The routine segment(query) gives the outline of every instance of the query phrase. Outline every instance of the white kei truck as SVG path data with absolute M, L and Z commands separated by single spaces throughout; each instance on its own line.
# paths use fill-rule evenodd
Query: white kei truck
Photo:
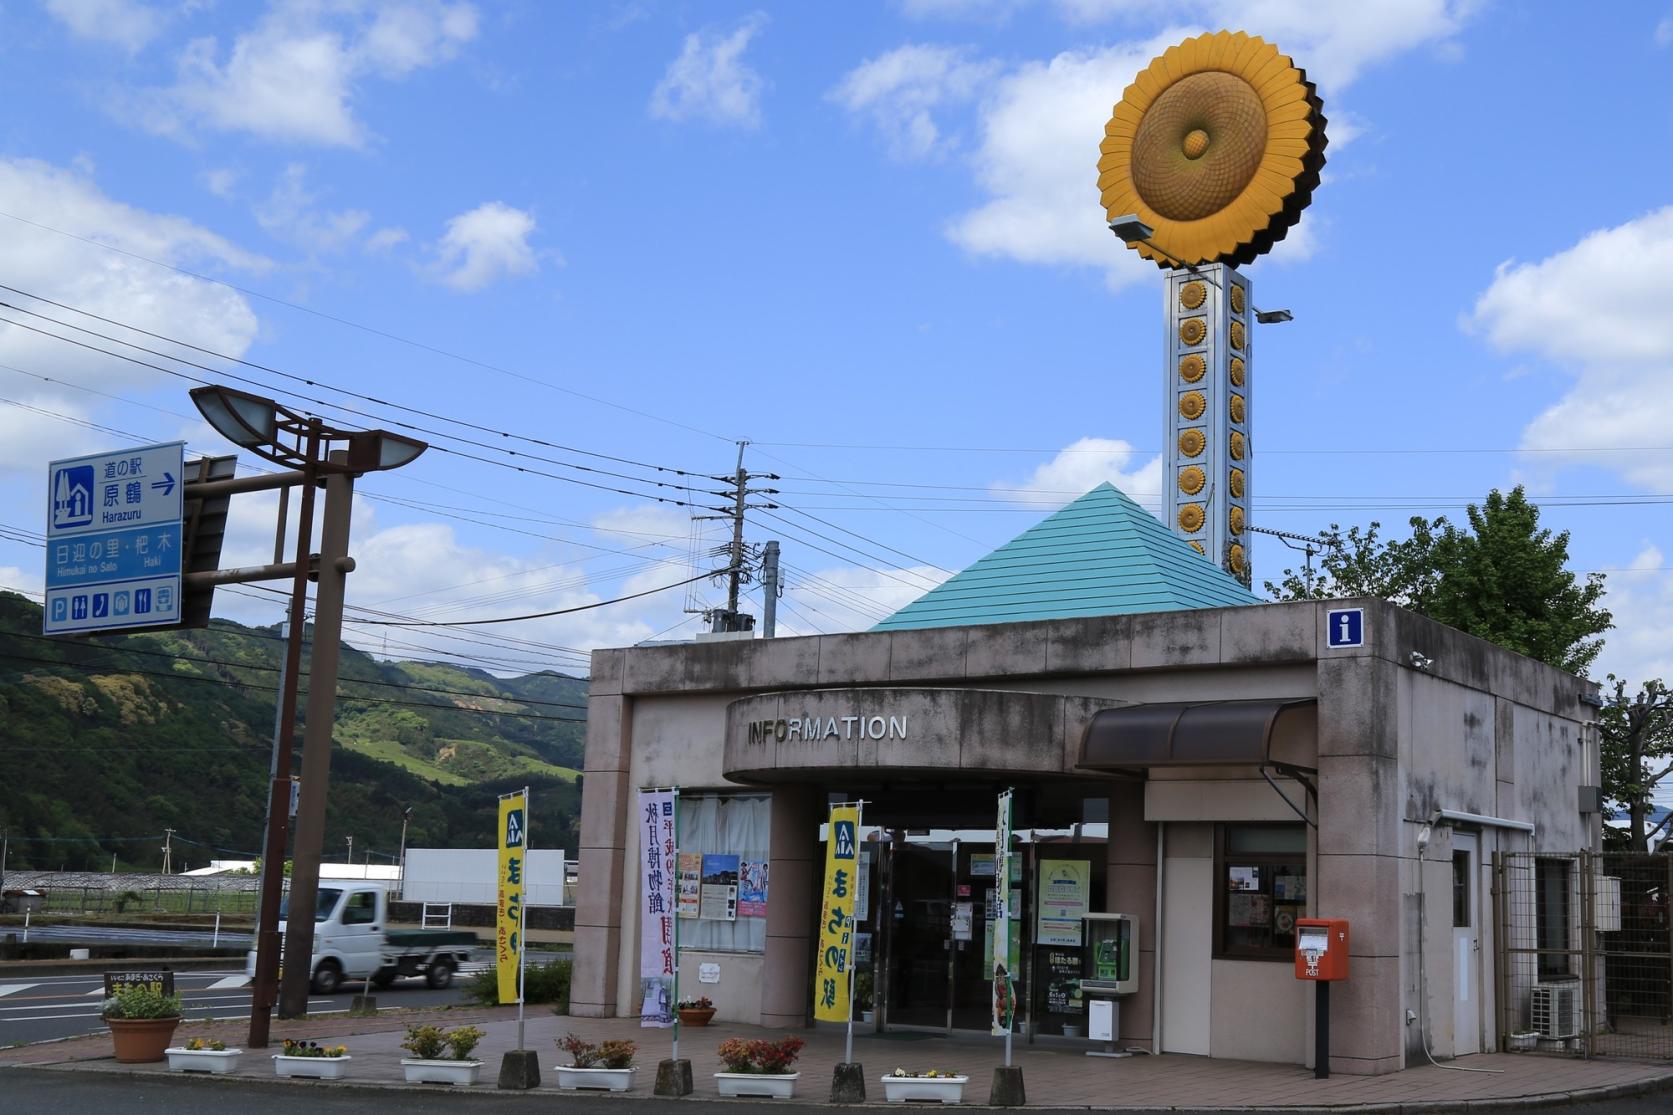
M 358 883 L 333 883 L 320 886 L 317 893 L 311 982 L 314 993 L 331 994 L 346 980 L 367 980 L 372 987 L 385 988 L 401 977 L 423 974 L 430 988 L 447 988 L 477 942 L 474 933 L 462 930 L 388 928 L 389 904 L 387 892 L 381 885 Z M 252 947 L 246 957 L 246 976 L 255 977 L 256 951 Z M 289 900 L 281 905 L 279 931 L 284 934 Z

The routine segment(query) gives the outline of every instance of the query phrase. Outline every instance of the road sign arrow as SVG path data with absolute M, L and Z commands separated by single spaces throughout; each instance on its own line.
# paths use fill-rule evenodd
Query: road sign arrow
M 150 486 L 154 489 L 161 489 L 165 496 L 171 495 L 176 483 L 175 479 L 171 473 L 165 471 L 163 480 L 153 482 Z

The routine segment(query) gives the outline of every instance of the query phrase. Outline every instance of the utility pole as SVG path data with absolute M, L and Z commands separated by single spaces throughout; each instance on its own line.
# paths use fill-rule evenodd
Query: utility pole
M 712 508 L 719 514 L 694 516 L 697 520 L 730 520 L 732 524 L 732 537 L 729 545 L 722 549 L 728 560 L 728 595 L 726 609 L 712 609 L 704 613 L 711 623 L 711 630 L 718 633 L 750 631 L 754 624 L 754 617 L 739 613 L 740 587 L 754 575 L 750 565 L 753 557 L 744 541 L 745 512 L 749 510 L 776 509 L 778 505 L 773 503 L 748 503 L 750 495 L 777 495 L 777 489 L 748 487 L 752 480 L 778 480 L 778 474 L 747 472 L 743 464 L 747 440 L 739 440 L 736 470 L 731 477 L 715 477 L 730 486 L 729 490 L 711 493 L 732 500 L 730 506 Z
M 762 560 L 763 616 L 763 638 L 774 638 L 776 633 L 776 615 L 778 598 L 782 591 L 780 568 L 780 543 L 776 540 L 769 540 L 764 547 Z
M 164 828 L 165 843 L 163 847 L 162 874 L 167 875 L 172 873 L 171 845 L 172 837 L 176 830 L 172 828 Z

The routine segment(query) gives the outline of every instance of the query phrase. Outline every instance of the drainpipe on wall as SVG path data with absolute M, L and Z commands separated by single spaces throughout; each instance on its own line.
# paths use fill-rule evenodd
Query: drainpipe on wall
M 1157 865 L 1155 914 L 1154 918 L 1153 993 L 1153 1020 L 1152 1053 L 1159 1056 L 1162 1052 L 1163 997 L 1162 992 L 1163 958 L 1165 935 L 1163 931 L 1163 916 L 1165 877 L 1165 846 L 1164 837 L 1166 821 L 1157 821 L 1156 861 Z

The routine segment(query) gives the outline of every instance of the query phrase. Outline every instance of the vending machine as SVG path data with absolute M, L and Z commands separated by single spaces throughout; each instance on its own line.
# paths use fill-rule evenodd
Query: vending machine
M 1133 915 L 1118 913 L 1089 914 L 1083 916 L 1083 966 L 1080 987 L 1088 1009 L 1088 1037 L 1105 1042 L 1104 1050 L 1088 1051 L 1089 1056 L 1119 1057 L 1128 1055 L 1116 1051 L 1115 1044 L 1119 1037 L 1119 1000 L 1138 991 L 1138 922 Z

